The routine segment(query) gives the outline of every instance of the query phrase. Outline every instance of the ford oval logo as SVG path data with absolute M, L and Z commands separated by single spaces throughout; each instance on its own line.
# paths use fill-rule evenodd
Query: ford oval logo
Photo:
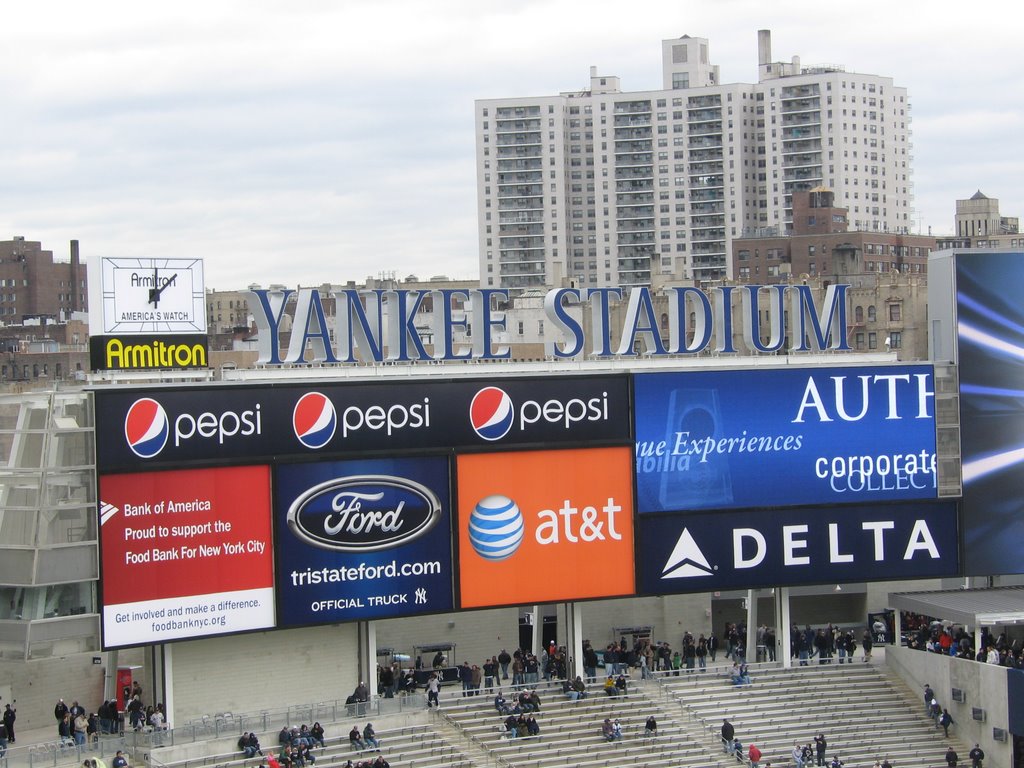
M 364 552 L 382 550 L 412 541 L 429 531 L 440 518 L 441 511 L 439 498 L 424 485 L 404 478 L 382 475 L 365 475 L 336 478 L 310 488 L 297 497 L 288 509 L 287 522 L 293 534 L 310 544 L 325 549 L 349 552 Z

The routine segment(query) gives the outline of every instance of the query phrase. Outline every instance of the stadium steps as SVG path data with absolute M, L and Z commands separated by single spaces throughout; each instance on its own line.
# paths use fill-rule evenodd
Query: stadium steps
M 589 685 L 587 699 L 572 702 L 561 692 L 560 683 L 535 685 L 541 700 L 541 709 L 535 716 L 541 730 L 541 736 L 509 739 L 505 736 L 504 719 L 493 707 L 493 695 L 474 697 L 450 703 L 442 711 L 442 715 L 481 747 L 491 759 L 516 768 L 602 768 L 627 765 L 655 768 L 677 768 L 681 766 L 710 766 L 722 768 L 728 765 L 698 741 L 692 727 L 681 722 L 675 701 L 648 694 L 658 691 L 653 685 L 641 685 L 633 681 L 626 696 L 608 697 L 599 685 Z M 600 727 L 606 717 L 620 720 L 624 736 L 621 741 L 605 742 Z M 644 728 L 648 716 L 653 714 L 659 722 L 659 736 L 646 738 Z M 514 692 L 505 691 L 510 700 Z
M 701 727 L 706 746 L 723 754 L 719 733 L 723 718 L 731 720 L 745 749 L 754 742 L 773 765 L 793 765 L 791 754 L 794 743 L 813 743 L 813 736 L 824 731 L 829 744 L 828 757 L 838 753 L 847 768 L 871 768 L 876 760 L 886 756 L 901 768 L 943 766 L 945 750 L 951 741 L 963 757 L 968 748 L 952 736 L 947 741 L 924 714 L 920 703 L 908 701 L 906 687 L 878 668 L 864 663 L 834 664 L 787 668 L 763 669 L 754 674 L 752 686 L 734 686 L 726 676 L 699 680 L 663 679 L 662 686 Z

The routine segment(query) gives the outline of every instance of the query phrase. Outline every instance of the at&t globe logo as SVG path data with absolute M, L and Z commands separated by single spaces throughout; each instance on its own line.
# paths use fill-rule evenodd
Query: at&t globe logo
M 525 527 L 523 516 L 517 504 L 511 499 L 502 495 L 491 495 L 484 498 L 477 503 L 469 521 L 469 537 L 474 550 L 486 560 L 497 561 L 505 560 L 517 551 L 524 537 Z
M 511 429 L 515 415 L 514 408 L 510 397 L 505 391 L 497 387 L 487 387 L 477 392 L 471 401 L 470 410 L 470 416 L 471 426 L 478 436 L 489 441 L 495 441 L 504 437 Z
M 317 392 L 309 392 L 301 397 L 294 408 L 292 420 L 294 433 L 301 444 L 310 449 L 319 449 L 328 444 L 334 435 L 337 424 L 337 415 L 333 404 L 324 394 Z
M 124 427 L 126 440 L 131 451 L 141 458 L 151 458 L 159 454 L 166 444 L 169 436 L 169 420 L 163 407 L 156 401 L 150 398 L 141 398 L 133 403 L 126 414 Z

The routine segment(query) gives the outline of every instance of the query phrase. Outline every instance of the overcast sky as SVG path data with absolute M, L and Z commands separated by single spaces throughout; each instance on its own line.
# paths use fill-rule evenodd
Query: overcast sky
M 848 70 L 889 76 L 908 89 L 913 109 L 916 227 L 938 234 L 952 232 L 955 201 L 979 190 L 1000 200 L 1002 214 L 1024 216 L 1024 115 L 1024 64 L 1019 37 L 1024 13 L 1016 2 L 989 2 L 980 14 L 954 2 L 773 3 L 751 0 L 680 2 L 389 0 L 209 0 L 174 2 L 8 2 L 0 15 L 0 240 L 21 234 L 66 259 L 69 239 L 80 239 L 82 256 L 202 256 L 208 287 L 229 290 L 255 283 L 313 284 L 361 279 L 383 272 L 477 278 L 473 100 L 548 94 L 587 87 L 590 66 L 621 78 L 624 91 L 661 88 L 660 40 L 687 35 L 709 38 L 712 62 L 719 65 L 723 82 L 756 82 L 757 29 L 772 29 L 772 59 L 843 65 Z

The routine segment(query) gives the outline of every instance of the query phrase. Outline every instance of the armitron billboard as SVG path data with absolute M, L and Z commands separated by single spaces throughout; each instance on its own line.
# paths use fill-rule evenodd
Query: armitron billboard
M 858 505 L 642 516 L 638 522 L 637 546 L 638 592 L 650 595 L 730 589 L 886 579 L 911 579 L 953 576 L 959 572 L 956 502 L 932 502 L 880 505 Z
M 694 510 L 833 503 L 855 503 L 936 498 L 934 388 L 932 367 L 923 365 L 899 365 L 882 367 L 804 368 L 637 374 L 634 380 L 635 396 L 637 503 L 640 514 Z
M 97 468 L 101 472 L 180 466 L 182 462 L 254 463 L 289 457 L 306 458 L 376 451 L 386 452 L 493 447 L 536 446 L 571 443 L 623 443 L 630 439 L 628 376 L 606 376 L 446 380 L 270 386 L 221 386 L 180 389 L 102 389 L 95 392 L 97 423 L 110 425 L 109 438 L 97 442 Z
M 104 648 L 111 648 L 274 627 L 273 570 L 270 503 L 270 474 L 267 466 L 236 467 L 102 476 L 99 483 L 100 505 L 101 578 Z
M 448 459 L 444 457 L 399 458 L 281 465 L 275 471 L 278 627 L 398 617 L 453 610 L 451 518 Z
M 471 608 L 577 600 L 634 594 L 631 454 L 628 447 L 603 448 L 464 455 L 457 457 L 459 568 L 460 606 Z

